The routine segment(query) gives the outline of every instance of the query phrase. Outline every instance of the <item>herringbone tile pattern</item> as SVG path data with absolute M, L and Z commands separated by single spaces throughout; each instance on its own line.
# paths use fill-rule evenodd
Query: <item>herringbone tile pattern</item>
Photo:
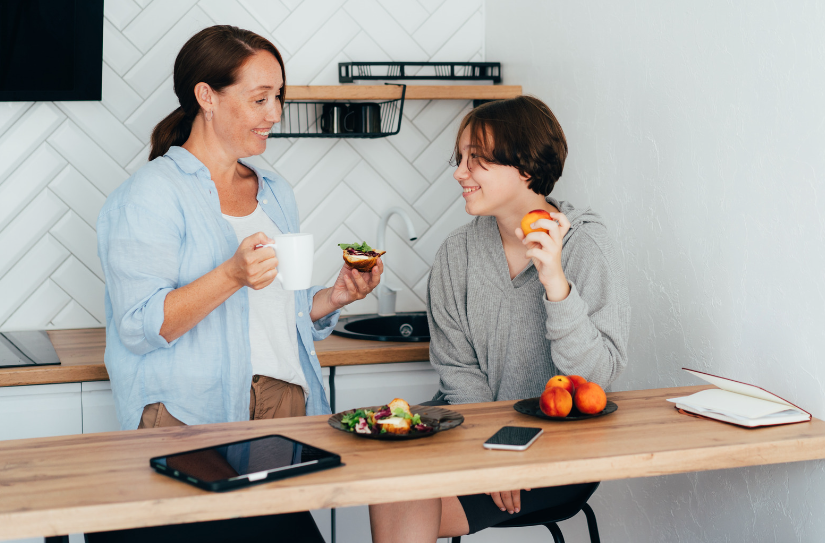
M 247 28 L 272 39 L 284 56 L 290 84 L 337 84 L 337 62 L 352 60 L 483 60 L 483 2 L 479 0 L 105 0 L 102 102 L 0 102 L 0 330 L 99 326 L 104 323 L 102 273 L 96 253 L 95 220 L 107 195 L 147 161 L 149 136 L 154 125 L 177 106 L 171 79 L 174 58 L 183 43 L 201 28 L 215 24 L 231 24 Z M 374 140 L 320 139 L 270 140 L 266 153 L 251 162 L 280 173 L 294 185 L 304 230 L 316 235 L 315 283 L 331 283 L 342 261 L 336 243 L 357 240 L 374 241 L 380 214 L 391 206 L 404 207 L 415 225 L 419 240 L 408 243 L 403 222 L 395 217 L 387 234 L 386 284 L 404 289 L 398 294 L 398 310 L 423 310 L 427 274 L 436 250 L 449 231 L 469 220 L 447 162 L 458 121 L 471 105 L 464 101 L 407 102 L 401 131 L 398 136 Z M 376 311 L 376 300 L 371 296 L 348 309 L 356 314 Z

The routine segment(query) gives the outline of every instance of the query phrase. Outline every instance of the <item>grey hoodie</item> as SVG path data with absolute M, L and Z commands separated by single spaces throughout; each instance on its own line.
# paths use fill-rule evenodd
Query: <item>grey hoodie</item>
M 564 240 L 562 266 L 571 287 L 569 296 L 561 302 L 548 301 L 533 263 L 511 280 L 496 219 L 488 216 L 478 217 L 451 233 L 439 249 L 429 277 L 427 307 L 431 335 L 430 360 L 440 376 L 440 389 L 435 398 L 454 404 L 518 399 L 540 396 L 549 378 L 557 374 L 577 374 L 606 388 L 626 367 L 630 312 L 626 280 L 615 247 L 598 215 L 588 209 L 578 210 L 569 203 L 548 196 L 547 200 L 568 217 L 572 225 Z

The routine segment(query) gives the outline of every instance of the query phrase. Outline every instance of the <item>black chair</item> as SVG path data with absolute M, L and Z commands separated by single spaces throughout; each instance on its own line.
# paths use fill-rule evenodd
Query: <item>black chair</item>
M 559 506 L 538 511 L 520 516 L 491 527 L 494 528 L 505 528 L 526 527 L 544 525 L 551 533 L 555 543 L 564 543 L 563 535 L 557 523 L 571 518 L 582 511 L 586 517 L 591 543 L 600 543 L 597 524 L 594 512 L 587 502 L 599 485 L 599 482 L 593 484 L 592 490 L 581 499 Z M 460 543 L 461 536 L 451 538 L 451 543 Z

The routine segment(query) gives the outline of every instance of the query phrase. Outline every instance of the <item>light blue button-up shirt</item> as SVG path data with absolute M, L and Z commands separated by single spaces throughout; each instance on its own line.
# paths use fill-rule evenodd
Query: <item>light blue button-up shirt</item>
M 205 165 L 185 149 L 176 146 L 135 173 L 108 197 L 97 221 L 98 252 L 105 275 L 106 347 L 104 361 L 111 380 L 118 419 L 123 429 L 137 429 L 144 406 L 161 401 L 172 415 L 187 425 L 248 420 L 252 370 L 249 337 L 249 308 L 247 287 L 243 287 L 182 336 L 168 343 L 160 334 L 166 295 L 211 271 L 234 254 L 239 244 L 233 227 L 222 217 L 217 190 Z M 309 387 L 307 415 L 331 413 L 323 387 L 319 362 L 312 343 L 329 336 L 339 317 L 337 311 L 313 323 L 310 318 L 313 296 L 324 287 L 319 286 L 294 292 L 300 363 Z M 289 184 L 274 172 L 258 170 L 245 164 L 258 175 L 258 203 L 282 233 L 299 232 L 299 220 L 295 197 Z

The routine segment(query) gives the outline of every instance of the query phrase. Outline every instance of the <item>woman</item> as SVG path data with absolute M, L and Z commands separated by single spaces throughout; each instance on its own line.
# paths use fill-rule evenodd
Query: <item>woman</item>
M 450 234 L 437 253 L 428 284 L 428 313 L 431 335 L 430 359 L 440 376 L 440 389 L 435 399 L 450 404 L 511 400 L 539 396 L 549 378 L 558 373 L 579 375 L 606 388 L 626 366 L 630 310 L 626 282 L 616 250 L 598 214 L 548 196 L 561 175 L 568 148 L 564 134 L 552 111 L 538 99 L 525 96 L 482 105 L 469 113 L 461 123 L 455 146 L 456 171 L 454 177 L 462 186 L 466 212 L 477 218 Z M 538 489 L 522 494 L 520 490 L 371 506 L 370 515 L 374 541 L 381 543 L 393 541 L 428 541 L 473 533 L 513 517 L 576 500 L 587 500 L 595 484 Z M 548 230 L 524 235 L 519 223 L 526 213 L 537 208 L 548 211 L 552 219 L 539 219 L 530 227 Z
M 271 248 L 255 249 L 277 234 L 299 231 L 298 212 L 290 185 L 273 172 L 257 170 L 240 159 L 264 152 L 270 128 L 281 119 L 285 76 L 281 55 L 269 41 L 251 32 L 228 26 L 214 26 L 197 33 L 182 47 L 174 66 L 174 86 L 181 106 L 156 126 L 152 135 L 151 161 L 111 194 L 98 219 L 99 253 L 106 276 L 107 344 L 105 362 L 111 378 L 119 419 L 124 429 L 185 424 L 198 424 L 303 415 L 329 412 L 313 342 L 327 337 L 336 322 L 339 308 L 368 294 L 379 282 L 382 264 L 365 274 L 343 267 L 333 287 L 284 292 L 276 278 L 278 259 Z
M 273 172 L 258 170 L 240 159 L 263 153 L 271 127 L 280 120 L 284 100 L 285 74 L 281 55 L 269 41 L 252 32 L 229 26 L 214 26 L 198 32 L 181 48 L 174 65 L 174 88 L 181 106 L 157 125 L 152 133 L 150 161 L 110 195 L 100 214 L 97 225 L 99 253 L 106 279 L 107 339 L 105 361 L 111 380 L 119 420 L 123 429 L 199 424 L 330 413 L 313 342 L 328 337 L 344 304 L 363 298 L 378 285 L 383 268 L 381 262 L 368 274 L 343 266 L 332 288 L 315 287 L 301 291 L 284 291 L 276 280 L 278 257 L 271 248 L 257 248 L 271 242 L 275 234 L 299 231 L 298 209 L 290 185 Z

